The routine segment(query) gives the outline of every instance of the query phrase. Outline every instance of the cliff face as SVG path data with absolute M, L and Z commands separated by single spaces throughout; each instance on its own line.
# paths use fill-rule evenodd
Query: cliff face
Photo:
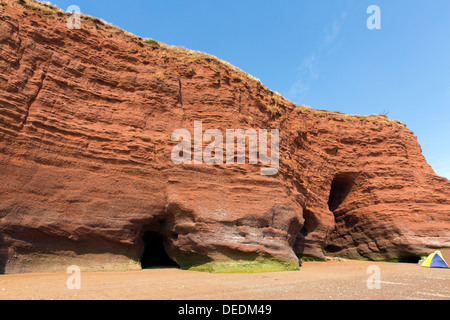
M 206 54 L 147 42 L 93 18 L 83 17 L 81 30 L 69 30 L 66 24 L 68 15 L 47 6 L 25 1 L 2 0 L 0 14 L 0 272 L 10 273 L 64 270 L 73 263 L 85 270 L 138 270 L 144 250 L 143 233 L 153 232 L 162 236 L 167 254 L 184 268 L 215 262 L 271 260 L 293 269 L 297 263 L 297 256 L 324 257 L 322 252 L 354 258 L 386 259 L 411 256 L 450 245 L 450 182 L 436 175 L 424 159 L 414 134 L 402 124 L 379 116 L 360 117 L 315 110 L 291 103 L 234 67 Z M 280 170 L 275 176 L 260 176 L 260 165 L 174 165 L 169 157 L 176 143 L 169 138 L 174 129 L 185 128 L 193 131 L 194 121 L 203 121 L 203 129 L 280 129 Z

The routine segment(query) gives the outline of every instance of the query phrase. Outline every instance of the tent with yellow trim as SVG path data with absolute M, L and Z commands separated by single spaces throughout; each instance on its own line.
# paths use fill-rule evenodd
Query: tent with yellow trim
M 438 250 L 428 256 L 425 260 L 421 265 L 422 267 L 437 268 L 445 268 L 449 269 L 449 267 L 447 263 L 445 262 L 444 258 L 439 250 Z

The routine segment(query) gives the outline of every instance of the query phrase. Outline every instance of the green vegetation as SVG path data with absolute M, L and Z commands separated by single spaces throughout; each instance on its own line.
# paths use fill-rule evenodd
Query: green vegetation
M 266 106 L 266 109 L 272 116 L 281 115 L 282 110 L 281 110 L 277 104 L 274 104 Z
M 165 76 L 163 72 L 157 72 L 153 74 L 153 77 L 159 81 L 163 81 L 165 78 Z
M 159 42 L 153 39 L 148 39 L 144 40 L 144 42 L 150 45 L 151 45 L 155 46 L 160 47 L 160 46 Z
M 381 257 L 379 258 L 366 259 L 366 260 L 379 262 L 383 262 L 404 263 L 416 263 L 421 259 L 429 254 L 410 254 L 412 255 L 407 255 L 393 256 L 386 258 Z
M 307 262 L 322 261 L 320 262 L 326 261 L 326 260 L 311 256 L 303 255 L 305 256 L 301 256 L 300 259 L 303 262 Z
M 36 2 L 38 1 L 23 0 L 19 0 L 18 3 L 22 5 L 28 9 L 48 16 L 54 14 L 52 13 L 64 12 L 63 10 L 55 7 L 50 4 L 46 3 Z
M 364 261 L 384 262 L 401 263 L 417 263 L 421 259 L 425 258 L 430 254 L 426 253 L 420 253 L 414 254 L 414 253 L 395 256 L 384 256 L 380 254 L 367 257 L 354 254 L 335 255 L 335 254 L 325 252 L 325 255 L 335 257 L 340 257 L 351 260 Z M 303 258 L 302 259 L 304 262 Z
M 298 263 L 275 260 L 270 258 L 264 257 L 266 258 L 258 258 L 254 260 L 236 260 L 214 261 L 198 265 L 182 268 L 186 270 L 195 271 L 215 273 L 256 273 L 269 272 L 292 271 L 298 271 L 299 269 Z
M 245 90 L 245 88 L 244 88 L 239 84 L 235 85 L 234 86 L 235 90 L 237 91 L 244 92 Z

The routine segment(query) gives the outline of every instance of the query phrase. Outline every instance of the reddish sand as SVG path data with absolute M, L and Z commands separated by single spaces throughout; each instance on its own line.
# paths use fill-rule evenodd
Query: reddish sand
M 68 290 L 66 286 L 67 274 L 40 274 L 6 275 L 0 276 L 0 299 L 165 299 L 311 299 L 450 299 L 450 269 L 432 269 L 420 267 L 416 264 L 363 262 L 359 261 L 313 262 L 305 263 L 299 272 L 263 273 L 259 274 L 213 274 L 184 271 L 176 269 L 154 269 L 131 272 L 109 273 L 81 273 L 81 290 Z M 366 269 L 373 264 L 381 268 L 381 288 L 369 290 L 366 283 L 369 276 Z

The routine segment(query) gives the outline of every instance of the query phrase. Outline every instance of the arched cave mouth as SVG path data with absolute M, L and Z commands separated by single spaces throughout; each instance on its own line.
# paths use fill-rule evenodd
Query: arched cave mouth
M 148 231 L 143 233 L 142 238 L 144 245 L 144 250 L 143 254 L 141 258 L 141 265 L 142 269 L 159 268 L 179 268 L 179 265 L 169 257 L 164 247 L 164 243 L 165 239 L 160 233 L 152 231 Z
M 333 212 L 339 207 L 349 194 L 354 184 L 354 182 L 358 174 L 356 173 L 340 173 L 336 174 L 332 182 L 328 202 L 329 210 Z
M 342 210 L 337 215 L 337 210 L 350 193 L 354 185 L 356 177 L 358 176 L 358 173 L 350 172 L 345 172 L 336 174 L 333 179 L 331 185 L 328 203 L 329 210 L 334 214 L 336 222 L 344 218 L 345 214 Z M 323 249 L 327 252 L 332 253 L 337 253 L 343 249 L 341 246 L 330 243 Z M 340 226 L 337 222 L 336 227 L 337 228 Z M 336 229 L 334 230 L 336 233 Z
M 400 256 L 395 259 L 394 258 L 394 262 L 407 263 L 412 263 L 416 264 L 420 261 L 421 257 L 420 255 L 402 255 L 404 256 Z

